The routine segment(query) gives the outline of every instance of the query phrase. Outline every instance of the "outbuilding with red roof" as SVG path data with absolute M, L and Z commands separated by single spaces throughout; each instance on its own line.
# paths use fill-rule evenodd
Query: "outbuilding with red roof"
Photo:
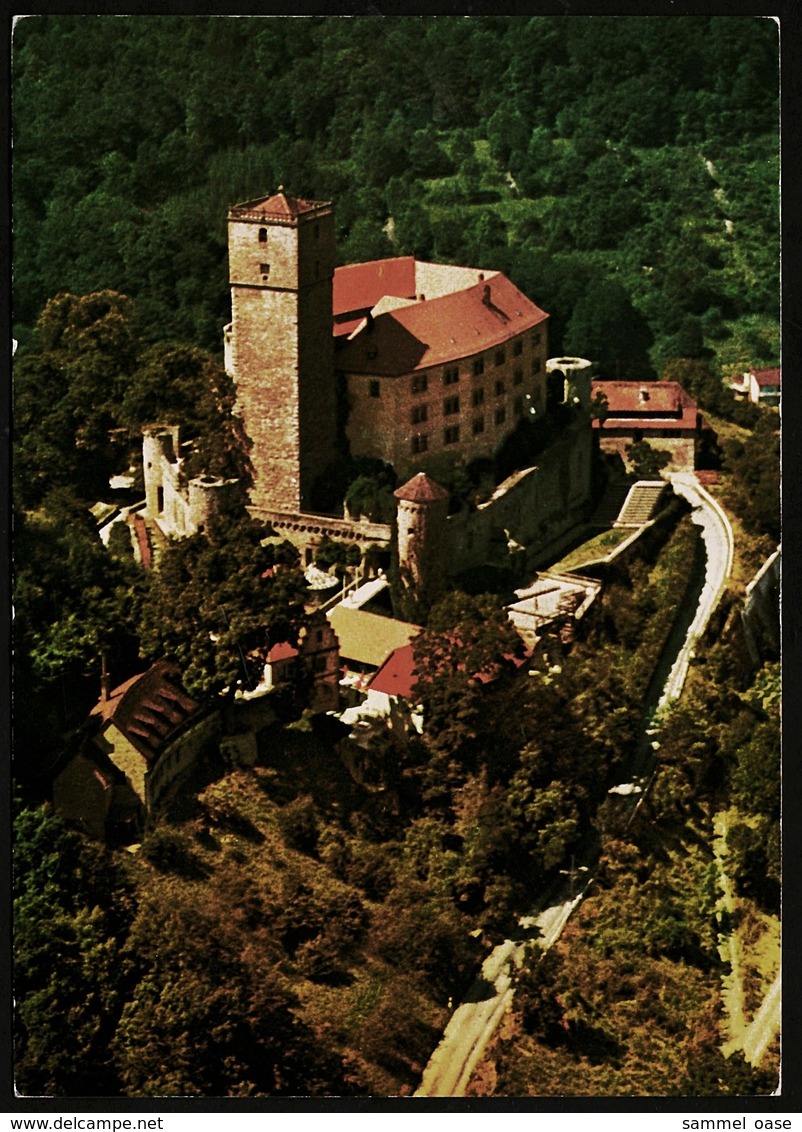
M 704 423 L 695 403 L 679 383 L 671 381 L 593 381 L 592 396 L 602 404 L 601 414 L 593 421 L 603 453 L 620 456 L 627 469 L 631 471 L 631 461 L 626 451 L 631 445 L 644 441 L 657 450 L 666 452 L 671 456 L 666 471 L 694 471 Z

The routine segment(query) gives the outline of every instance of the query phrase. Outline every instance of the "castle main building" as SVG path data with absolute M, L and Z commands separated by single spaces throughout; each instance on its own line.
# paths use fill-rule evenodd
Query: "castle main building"
M 332 203 L 294 199 L 281 192 L 231 207 L 228 218 L 232 322 L 226 330 L 226 368 L 236 382 L 238 411 L 250 440 L 254 480 L 251 501 L 256 512 L 302 512 L 312 510 L 315 484 L 337 455 L 337 374 L 348 399 L 346 434 L 352 454 L 379 458 L 392 464 L 399 476 L 441 467 L 444 461 L 492 455 L 522 417 L 539 415 L 546 407 L 547 316 L 500 272 L 418 262 L 410 256 L 336 268 Z

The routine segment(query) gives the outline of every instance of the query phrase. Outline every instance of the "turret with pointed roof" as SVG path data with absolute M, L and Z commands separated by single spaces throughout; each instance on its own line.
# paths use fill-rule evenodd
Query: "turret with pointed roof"
M 398 500 L 397 523 L 399 564 L 402 583 L 424 601 L 431 602 L 443 590 L 447 569 L 447 548 L 446 537 L 449 493 L 425 472 L 419 472 L 393 493 Z

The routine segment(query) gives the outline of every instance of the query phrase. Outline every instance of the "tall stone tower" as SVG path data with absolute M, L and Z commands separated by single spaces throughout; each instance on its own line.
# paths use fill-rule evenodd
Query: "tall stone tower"
M 393 493 L 398 501 L 397 526 L 399 564 L 404 585 L 420 597 L 430 601 L 437 597 L 444 587 L 447 567 L 447 536 L 448 492 L 424 472 L 420 472 Z
M 228 215 L 229 271 L 233 319 L 227 334 L 227 364 L 237 386 L 237 409 L 252 444 L 251 459 L 255 475 L 250 501 L 255 510 L 300 511 L 312 507 L 314 484 L 334 456 L 336 437 L 336 403 L 332 324 L 332 283 L 336 251 L 332 203 L 293 199 L 280 190 L 272 196 L 232 206 Z

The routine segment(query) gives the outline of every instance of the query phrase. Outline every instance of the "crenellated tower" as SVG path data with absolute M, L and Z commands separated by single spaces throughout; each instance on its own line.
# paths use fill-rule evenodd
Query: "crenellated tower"
M 282 511 L 312 510 L 315 487 L 335 453 L 337 415 L 332 332 L 332 285 L 335 257 L 335 235 L 332 203 L 294 199 L 281 192 L 231 207 L 228 216 L 229 272 L 233 321 L 227 331 L 226 351 L 227 367 L 237 387 L 237 409 L 252 445 L 250 456 L 255 476 L 250 501 L 255 510 Z

